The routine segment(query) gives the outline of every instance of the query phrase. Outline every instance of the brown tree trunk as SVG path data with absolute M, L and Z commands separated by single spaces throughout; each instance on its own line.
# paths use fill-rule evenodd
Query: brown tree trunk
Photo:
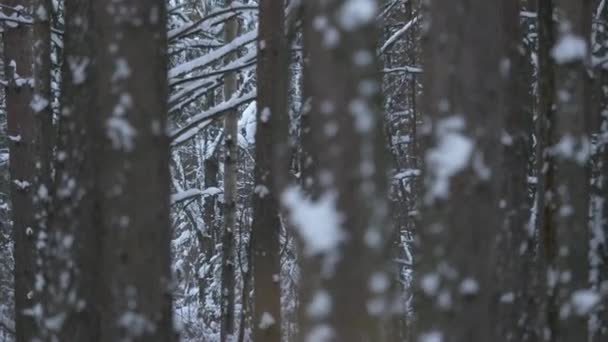
M 97 341 L 100 335 L 99 326 L 99 314 L 95 305 L 98 285 L 99 239 L 96 223 L 99 219 L 95 204 L 95 168 L 93 162 L 93 122 L 87 113 L 94 107 L 96 88 L 96 62 L 92 40 L 94 15 L 91 1 L 68 1 L 64 7 L 65 29 L 63 40 L 62 90 L 60 100 L 62 108 L 58 122 L 58 132 L 55 165 L 55 179 L 51 192 L 52 196 L 48 234 L 48 251 L 46 255 L 45 314 L 56 323 L 45 327 L 46 338 L 62 340 L 78 340 Z
M 100 0 L 92 3 L 96 21 L 94 41 L 97 63 L 96 93 L 95 110 L 86 111 L 87 119 L 95 125 L 92 134 L 95 140 L 94 155 L 96 173 L 96 208 L 99 212 L 96 233 L 100 246 L 98 291 L 94 303 L 100 314 L 100 341 L 173 341 L 174 337 L 172 326 L 170 284 L 169 165 L 169 142 L 165 132 L 167 109 L 167 54 L 165 2 L 161 0 L 149 1 L 126 0 L 119 2 L 111 0 Z
M 283 195 L 283 201 L 288 206 L 291 218 L 303 242 L 302 268 L 303 280 L 300 298 L 301 312 L 300 341 L 326 338 L 338 341 L 383 341 L 379 323 L 388 310 L 387 295 L 391 280 L 387 272 L 388 238 L 392 231 L 387 223 L 388 212 L 384 145 L 379 94 L 381 86 L 375 49 L 377 37 L 374 20 L 379 3 L 373 0 L 364 17 L 351 18 L 357 14 L 347 1 L 305 1 L 304 5 L 304 43 L 308 59 L 305 63 L 304 75 L 309 93 L 305 103 L 310 127 L 311 159 L 317 162 L 313 169 L 312 197 L 293 189 Z M 322 210 L 323 214 L 303 220 L 297 218 L 307 207 Z M 317 229 L 318 225 L 327 229 L 321 233 L 326 241 L 318 241 L 309 235 L 310 230 Z
M 495 341 L 534 341 L 538 339 L 537 329 L 537 316 L 539 312 L 539 302 L 534 294 L 537 278 L 535 263 L 535 227 L 528 227 L 531 205 L 528 190 L 529 163 L 532 151 L 533 118 L 531 89 L 533 70 L 529 59 L 529 55 L 523 47 L 519 16 L 520 8 L 520 1 L 505 0 L 500 3 L 502 11 L 501 19 L 504 54 L 502 66 L 505 97 L 502 112 L 504 118 L 503 151 L 502 169 L 506 170 L 502 184 L 503 203 L 501 203 L 503 224 L 498 241 L 498 250 L 504 255 L 498 260 L 496 280 L 500 285 L 498 300 L 497 327 Z
M 234 334 L 235 272 L 234 232 L 236 228 L 238 155 L 238 111 L 234 109 L 227 113 L 224 122 L 224 225 L 222 235 L 222 277 L 221 308 L 222 312 L 220 333 L 222 342 L 226 341 Z M 224 101 L 230 100 L 237 90 L 237 72 L 229 72 L 224 79 Z M 229 42 L 236 38 L 238 31 L 238 18 L 234 17 L 225 22 L 224 33 L 224 41 Z M 230 62 L 234 56 L 227 58 L 226 63 Z
M 555 101 L 554 94 L 555 85 L 554 64 L 550 54 L 555 41 L 554 34 L 553 12 L 554 8 L 553 0 L 538 1 L 537 7 L 538 25 L 538 97 L 537 142 L 537 175 L 538 179 L 537 198 L 539 237 L 539 263 L 540 285 L 538 294 L 542 301 L 542 315 L 539 324 L 538 331 L 552 331 L 557 322 L 557 314 L 555 310 L 553 291 L 547 287 L 547 271 L 552 264 L 555 254 L 555 229 L 553 219 L 555 207 L 552 199 L 549 195 L 554 187 L 555 173 L 553 158 L 549 151 L 551 143 L 555 112 L 554 105 Z
M 277 177 L 284 177 L 276 173 L 276 149 L 285 148 L 277 144 L 281 135 L 280 118 L 288 115 L 285 104 L 287 96 L 286 81 L 288 76 L 287 63 L 287 51 L 284 33 L 285 6 L 283 1 L 263 0 L 260 5 L 258 30 L 259 34 L 257 76 L 257 128 L 256 133 L 253 205 L 252 242 L 252 252 L 254 299 L 253 333 L 255 342 L 277 342 L 281 340 L 281 309 L 280 300 L 281 296 L 280 279 L 280 247 L 279 240 L 281 225 L 279 214 L 278 191 L 276 186 Z
M 416 278 L 415 309 L 417 315 L 415 339 L 431 338 L 446 341 L 494 341 L 497 287 L 494 279 L 498 255 L 495 247 L 502 223 L 500 208 L 502 172 L 500 163 L 504 100 L 503 78 L 500 68 L 504 55 L 500 6 L 484 0 L 463 1 L 436 0 L 431 2 L 429 19 L 432 24 L 427 32 L 424 59 L 424 112 L 429 116 L 425 118 L 425 189 L 423 195 L 422 221 L 418 231 L 419 240 Z
M 589 264 L 588 260 L 589 244 L 589 189 L 590 123 L 591 83 L 586 69 L 590 59 L 591 0 L 574 1 L 570 0 L 557 0 L 557 7 L 560 18 L 559 33 L 551 54 L 555 62 L 555 90 L 556 110 L 549 153 L 552 154 L 555 170 L 554 188 L 547 188 L 545 192 L 550 192 L 554 202 L 553 218 L 555 233 L 556 251 L 552 267 L 548 270 L 555 278 L 554 282 L 549 279 L 555 295 L 555 308 L 559 320 L 552 331 L 552 338 L 556 341 L 587 341 L 589 309 L 580 304 L 578 298 L 589 291 Z M 577 45 L 584 49 L 570 55 Z
M 41 279 L 42 245 L 36 245 L 40 238 L 44 240 L 46 224 L 46 209 L 50 176 L 50 93 L 50 22 L 47 17 L 51 10 L 47 1 L 8 1 L 2 3 L 10 8 L 4 10 L 21 18 L 33 18 L 33 26 L 11 22 L 4 22 L 4 55 L 7 80 L 6 95 L 7 124 L 10 143 L 10 160 L 11 196 L 13 215 L 13 228 L 15 271 L 15 328 L 17 341 L 29 341 L 41 334 L 35 320 L 43 318 L 36 313 L 41 306 Z

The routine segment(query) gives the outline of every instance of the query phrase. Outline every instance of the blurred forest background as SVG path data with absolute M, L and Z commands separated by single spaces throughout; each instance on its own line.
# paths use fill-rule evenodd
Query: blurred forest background
M 0 341 L 232 341 L 371 342 L 608 341 L 608 4 L 602 0 L 0 0 L 0 94 Z

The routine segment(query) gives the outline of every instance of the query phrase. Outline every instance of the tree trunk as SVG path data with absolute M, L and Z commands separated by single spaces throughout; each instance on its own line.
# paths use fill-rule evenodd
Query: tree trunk
M 497 262 L 496 244 L 502 223 L 499 202 L 502 196 L 501 143 L 505 91 L 500 66 L 504 56 L 500 5 L 484 0 L 463 1 L 445 0 L 431 1 L 429 19 L 432 24 L 427 32 L 424 59 L 424 93 L 425 121 L 425 189 L 423 195 L 422 221 L 418 233 L 419 241 L 416 279 L 415 310 L 417 316 L 415 340 L 469 341 L 494 341 L 497 287 L 494 280 Z
M 589 193 L 590 119 L 591 85 L 586 68 L 590 59 L 589 55 L 591 20 L 591 0 L 574 1 L 570 0 L 557 0 L 560 19 L 560 32 L 556 43 L 550 53 L 555 62 L 556 106 L 555 119 L 548 153 L 552 154 L 555 171 L 554 187 L 544 189 L 551 194 L 554 203 L 553 218 L 555 233 L 556 251 L 552 265 L 548 272 L 555 277 L 555 281 L 550 283 L 555 295 L 555 309 L 559 322 L 553 327 L 552 336 L 555 341 L 586 341 L 588 334 L 588 316 L 590 312 L 579 303 L 578 298 L 589 291 L 589 264 L 588 260 L 589 228 L 588 220 L 589 210 Z M 578 54 L 572 55 L 572 44 L 580 44 L 584 50 Z
M 36 321 L 43 318 L 38 314 L 41 306 L 42 276 L 40 266 L 43 246 L 36 243 L 44 239 L 46 224 L 46 209 L 50 176 L 50 97 L 50 27 L 48 2 L 42 0 L 25 2 L 8 0 L 3 3 L 10 8 L 8 14 L 23 18 L 31 17 L 34 22 L 31 26 L 14 22 L 4 22 L 4 54 L 7 80 L 6 93 L 7 127 L 10 144 L 10 160 L 9 169 L 11 181 L 11 196 L 13 215 L 13 228 L 15 271 L 15 328 L 17 341 L 29 341 L 41 334 Z
M 96 21 L 94 41 L 97 58 L 96 98 L 94 110 L 86 111 L 87 119 L 94 124 L 91 134 L 95 140 L 93 156 L 96 170 L 96 208 L 99 212 L 96 233 L 100 246 L 98 291 L 94 304 L 100 315 L 100 341 L 173 341 L 170 287 L 169 162 L 169 142 L 165 132 L 167 109 L 167 54 L 165 1 L 99 0 L 92 3 Z
M 64 8 L 65 28 L 63 40 L 62 90 L 60 100 L 62 106 L 58 122 L 58 132 L 55 165 L 55 180 L 51 191 L 52 197 L 49 224 L 45 293 L 46 297 L 45 315 L 60 324 L 47 325 L 45 333 L 48 339 L 97 341 L 100 335 L 99 326 L 99 314 L 95 306 L 98 284 L 99 240 L 96 222 L 100 219 L 95 203 L 95 167 L 93 163 L 93 123 L 87 114 L 94 106 L 96 90 L 96 61 L 92 42 L 94 17 L 91 1 L 67 1 Z
M 227 341 L 234 334 L 235 272 L 234 232 L 236 228 L 237 195 L 238 127 L 238 111 L 234 109 L 227 113 L 224 122 L 224 222 L 222 237 L 222 277 L 221 308 L 222 312 L 221 325 L 221 342 Z M 237 72 L 229 72 L 224 79 L 224 101 L 228 101 L 235 93 L 237 89 Z M 224 41 L 229 42 L 235 39 L 238 31 L 238 20 L 236 16 L 226 21 L 224 29 Z M 226 59 L 226 64 L 230 62 L 234 56 Z
M 520 7 L 519 1 L 503 0 L 500 5 L 502 9 L 501 21 L 503 38 L 504 56 L 501 62 L 505 72 L 502 76 L 504 84 L 505 98 L 505 105 L 501 114 L 504 118 L 503 151 L 502 169 L 506 170 L 502 184 L 503 202 L 501 203 L 503 223 L 498 242 L 498 249 L 503 255 L 499 261 L 496 281 L 501 284 L 497 307 L 498 311 L 496 341 L 534 341 L 538 339 L 537 331 L 538 301 L 534 292 L 537 279 L 535 264 L 535 227 L 529 227 L 530 203 L 528 188 L 529 163 L 532 151 L 533 117 L 532 108 L 533 100 L 530 87 L 533 73 L 528 54 L 524 48 L 519 19 Z
M 252 241 L 252 253 L 254 297 L 253 335 L 256 342 L 277 342 L 281 340 L 281 327 L 280 248 L 279 239 L 281 227 L 278 198 L 277 177 L 284 177 L 276 173 L 277 159 L 276 149 L 286 148 L 278 145 L 281 134 L 280 119 L 288 115 L 286 106 L 287 92 L 287 50 L 284 33 L 285 6 L 283 1 L 263 0 L 260 4 L 258 33 L 259 37 L 257 75 L 257 128 L 256 133 L 253 206 Z
M 554 35 L 553 12 L 554 7 L 553 0 L 538 1 L 537 7 L 538 27 L 538 97 L 537 142 L 537 171 L 538 183 L 537 194 L 538 222 L 540 242 L 539 250 L 540 263 L 539 261 L 540 286 L 538 294 L 543 302 L 541 306 L 544 314 L 539 323 L 538 331 L 552 331 L 557 322 L 557 314 L 555 310 L 553 291 L 547 287 L 547 272 L 553 261 L 555 254 L 555 229 L 553 221 L 554 203 L 549 195 L 554 187 L 555 173 L 553 158 L 549 151 L 551 144 L 551 137 L 555 119 L 554 98 L 555 81 L 553 61 L 550 54 L 555 41 Z
M 300 303 L 302 309 L 300 341 L 329 338 L 338 341 L 383 341 L 379 323 L 389 309 L 387 300 L 391 279 L 388 274 L 389 237 L 392 231 L 387 222 L 388 213 L 384 142 L 380 106 L 380 78 L 375 50 L 377 38 L 374 19 L 380 2 L 370 1 L 363 17 L 348 1 L 327 2 L 318 0 L 304 2 L 304 45 L 308 57 L 304 71 L 309 93 L 306 102 L 310 127 L 311 153 L 315 162 L 312 196 L 304 195 L 294 188 L 283 194 L 283 202 L 288 206 L 293 223 L 303 241 L 302 270 L 304 281 L 301 286 Z M 310 235 L 315 229 L 323 229 L 321 241 Z M 307 212 L 306 208 L 319 211 L 318 216 Z

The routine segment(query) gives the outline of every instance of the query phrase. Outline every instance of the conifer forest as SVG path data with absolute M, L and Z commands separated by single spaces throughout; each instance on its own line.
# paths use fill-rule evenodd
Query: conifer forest
M 0 342 L 608 342 L 608 0 L 0 0 Z

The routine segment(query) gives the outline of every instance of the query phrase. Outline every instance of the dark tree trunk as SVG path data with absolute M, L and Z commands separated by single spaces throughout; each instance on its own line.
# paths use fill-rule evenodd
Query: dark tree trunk
M 436 0 L 431 2 L 428 20 L 432 23 L 425 38 L 424 71 L 424 112 L 429 116 L 424 118 L 425 176 L 421 223 L 417 232 L 419 239 L 416 280 L 415 309 L 417 315 L 415 339 L 436 338 L 445 341 L 493 341 L 495 330 L 496 299 L 499 291 L 495 278 L 498 253 L 496 246 L 502 223 L 500 208 L 502 172 L 501 165 L 504 101 L 505 91 L 500 65 L 505 56 L 502 33 L 502 12 L 495 2 L 480 0 L 466 1 Z
M 167 109 L 167 71 L 165 2 L 160 0 L 150 1 L 127 0 L 119 2 L 111 0 L 99 0 L 92 3 L 96 22 L 94 41 L 97 58 L 96 98 L 94 110 L 86 111 L 87 119 L 94 124 L 92 134 L 96 142 L 93 155 L 96 171 L 96 208 L 99 212 L 96 235 L 100 245 L 98 292 L 94 303 L 100 314 L 100 341 L 173 341 L 175 336 L 172 327 L 170 286 L 169 167 L 169 142 L 165 132 Z
M 4 46 L 5 74 L 7 79 L 6 94 L 6 103 L 10 156 L 9 168 L 11 183 L 11 195 L 13 219 L 15 308 L 15 336 L 17 341 L 29 341 L 36 337 L 40 337 L 40 327 L 35 320 L 44 318 L 36 314 L 42 305 L 41 270 L 43 243 L 45 238 L 46 212 L 50 174 L 50 90 L 50 27 L 48 2 L 42 0 L 25 2 L 8 0 L 2 3 L 8 7 L 7 14 L 23 18 L 33 18 L 33 25 L 21 24 L 14 22 L 4 22 Z
M 531 158 L 532 149 L 533 121 L 531 88 L 533 72 L 529 55 L 525 47 L 519 18 L 520 8 L 519 1 L 505 0 L 500 3 L 502 11 L 501 19 L 504 54 L 502 64 L 505 99 L 501 114 L 504 118 L 503 151 L 502 169 L 506 170 L 502 184 L 503 201 L 501 205 L 503 212 L 503 222 L 497 246 L 503 255 L 499 260 L 496 281 L 501 284 L 498 299 L 498 308 L 496 341 L 535 341 L 539 338 L 537 331 L 538 301 L 534 292 L 537 279 L 535 259 L 535 227 L 529 226 L 531 204 L 528 189 L 529 162 Z
M 94 49 L 92 40 L 94 19 L 92 3 L 88 1 L 69 1 L 65 3 L 65 31 L 63 37 L 63 55 L 61 103 L 62 107 L 60 112 L 55 163 L 55 180 L 51 191 L 52 197 L 49 221 L 48 246 L 46 265 L 46 315 L 61 323 L 46 327 L 47 338 L 56 338 L 60 340 L 78 340 L 97 341 L 100 335 L 99 326 L 99 312 L 95 305 L 98 285 L 99 240 L 96 223 L 99 219 L 99 214 L 95 206 L 95 168 L 93 162 L 93 123 L 87 114 L 95 107 L 96 79 Z
M 552 197 L 554 207 L 552 212 L 555 231 L 555 253 L 553 263 L 548 271 L 555 276 L 555 282 L 549 282 L 555 295 L 555 309 L 559 320 L 552 330 L 552 338 L 556 341 L 585 341 L 588 337 L 588 309 L 582 308 L 578 298 L 589 290 L 589 190 L 590 122 L 591 84 L 587 70 L 590 59 L 589 53 L 591 22 L 591 0 L 557 0 L 560 19 L 560 33 L 551 52 L 555 63 L 555 98 L 556 110 L 554 124 L 551 134 L 551 150 L 547 152 L 552 154 L 555 170 L 555 178 L 554 187 L 545 189 Z M 569 51 L 573 48 L 572 44 L 583 44 L 585 51 L 571 59 L 563 52 L 564 48 Z
M 258 30 L 259 34 L 257 76 L 257 123 L 255 156 L 252 236 L 252 250 L 254 297 L 254 313 L 253 317 L 254 342 L 277 342 L 281 340 L 281 329 L 280 246 L 279 239 L 281 227 L 279 212 L 279 190 L 276 186 L 277 177 L 284 177 L 277 174 L 277 150 L 286 147 L 277 145 L 281 135 L 287 133 L 281 132 L 280 119 L 288 115 L 286 106 L 288 69 L 287 68 L 287 50 L 284 33 L 285 6 L 283 1 L 264 0 L 260 2 L 259 23 Z
M 294 221 L 303 242 L 302 267 L 303 281 L 300 292 L 301 317 L 300 340 L 310 340 L 321 335 L 337 341 L 384 341 L 384 332 L 380 330 L 380 323 L 388 311 L 387 294 L 392 279 L 388 274 L 388 238 L 392 231 L 387 222 L 388 211 L 385 161 L 385 142 L 382 128 L 379 65 L 375 53 L 377 37 L 374 19 L 376 14 L 373 8 L 365 17 L 352 20 L 348 1 L 305 1 L 304 6 L 304 38 L 305 52 L 308 56 L 304 70 L 308 93 L 305 102 L 310 128 L 310 152 L 316 164 L 313 169 L 312 197 L 292 190 L 283 197 L 292 213 L 301 210 L 302 201 L 328 211 L 328 217 L 319 218 L 331 231 L 324 232 L 331 244 L 320 247 L 317 241 L 310 241 L 306 232 L 315 222 Z M 321 310 L 312 303 L 328 302 L 330 306 Z M 374 7 L 379 8 L 379 2 L 371 1 Z
M 235 292 L 235 246 L 234 233 L 236 229 L 237 202 L 238 144 L 238 110 L 231 110 L 226 115 L 224 122 L 224 224 L 222 234 L 222 275 L 221 308 L 222 312 L 220 338 L 222 342 L 228 341 L 229 337 L 233 335 L 235 323 L 234 314 Z M 230 100 L 237 90 L 237 72 L 230 72 L 225 76 L 223 93 L 224 101 Z M 229 42 L 236 38 L 238 31 L 238 18 L 234 17 L 225 22 L 224 35 L 225 42 Z M 232 60 L 232 56 L 226 59 L 226 64 Z

